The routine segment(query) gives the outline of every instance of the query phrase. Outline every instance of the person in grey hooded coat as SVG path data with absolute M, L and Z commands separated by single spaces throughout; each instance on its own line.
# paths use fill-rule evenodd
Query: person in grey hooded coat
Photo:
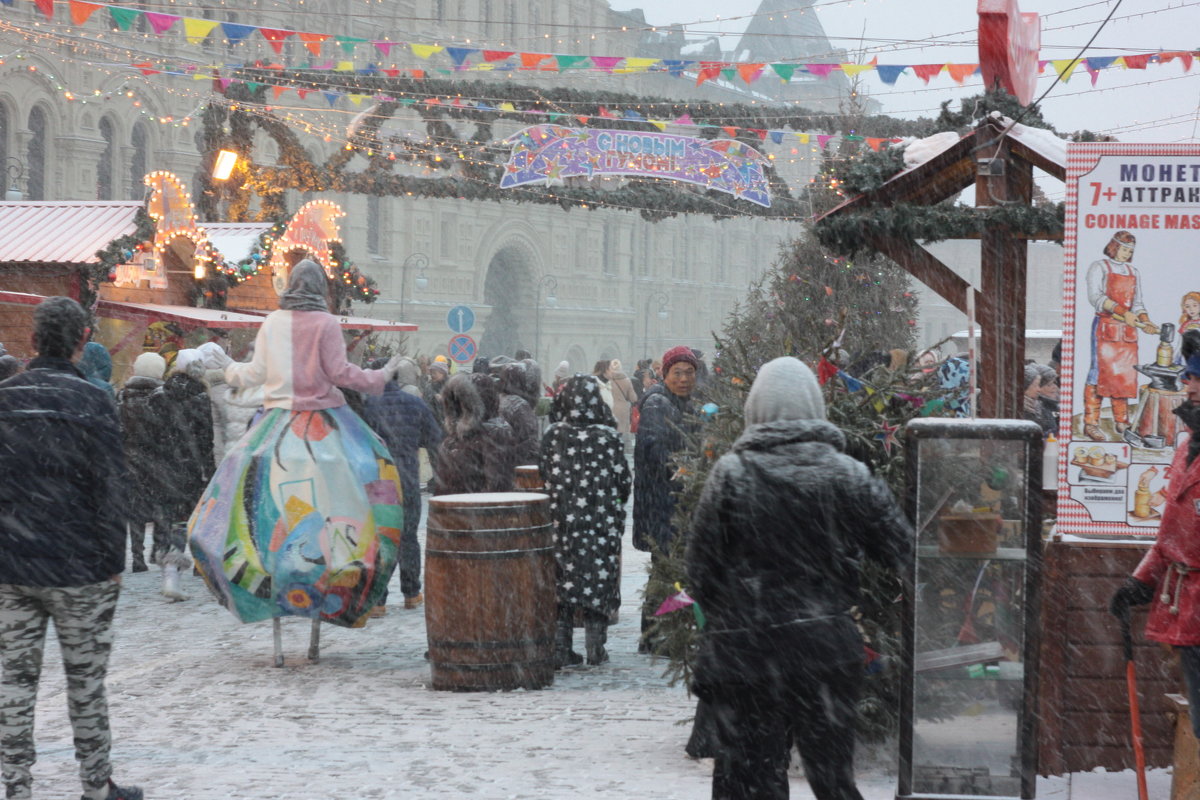
M 712 798 L 788 798 L 787 766 L 792 741 L 799 749 L 811 789 L 818 800 L 861 800 L 853 775 L 855 706 L 864 670 L 863 642 L 849 611 L 858 602 L 860 560 L 864 556 L 897 570 L 909 559 L 913 533 L 888 487 L 846 453 L 843 433 L 825 420 L 824 398 L 812 370 L 795 358 L 777 358 L 761 368 L 745 404 L 745 431 L 711 470 L 695 512 L 685 557 L 689 592 L 705 614 L 692 690 L 710 705 L 719 745 L 714 765 Z

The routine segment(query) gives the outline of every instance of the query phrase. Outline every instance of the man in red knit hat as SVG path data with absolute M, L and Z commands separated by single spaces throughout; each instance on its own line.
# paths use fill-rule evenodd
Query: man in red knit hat
M 691 349 L 685 346 L 670 348 L 663 356 L 662 383 L 649 388 L 638 403 L 640 418 L 635 447 L 634 517 L 633 544 L 638 550 L 667 553 L 675 536 L 671 521 L 675 503 L 672 495 L 677 488 L 673 476 L 675 471 L 670 462 L 672 454 L 685 446 L 684 432 L 691 430 L 692 403 L 690 398 L 695 387 L 699 363 Z M 648 620 L 643 617 L 643 631 Z

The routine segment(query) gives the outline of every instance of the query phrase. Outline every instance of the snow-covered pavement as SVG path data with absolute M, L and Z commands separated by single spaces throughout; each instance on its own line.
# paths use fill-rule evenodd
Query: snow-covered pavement
M 712 762 L 688 760 L 683 751 L 693 706 L 682 687 L 671 687 L 663 677 L 664 663 L 636 653 L 639 593 L 645 581 L 646 555 L 630 548 L 626 534 L 621 621 L 609 631 L 610 664 L 558 673 L 552 687 L 538 691 L 455 693 L 430 690 L 423 610 L 403 611 L 395 578 L 390 612 L 357 631 L 322 625 L 321 663 L 307 662 L 308 620 L 284 619 L 285 668 L 273 668 L 271 624 L 242 625 L 210 598 L 198 577 L 184 578 L 192 599 L 175 605 L 160 598 L 158 572 L 125 575 L 108 686 L 117 781 L 142 785 L 149 800 L 357 800 L 361 798 L 636 798 L 708 798 Z M 60 662 L 51 631 L 39 699 L 35 798 L 75 798 L 79 793 Z M 1136 796 L 1132 772 L 1091 774 L 1039 780 L 1039 797 L 1061 800 L 1117 800 Z M 866 800 L 892 800 L 895 790 L 894 753 L 859 753 L 860 788 Z M 1169 773 L 1151 773 L 1150 797 L 1163 799 L 1169 795 Z M 792 777 L 792 798 L 813 797 L 797 767 Z

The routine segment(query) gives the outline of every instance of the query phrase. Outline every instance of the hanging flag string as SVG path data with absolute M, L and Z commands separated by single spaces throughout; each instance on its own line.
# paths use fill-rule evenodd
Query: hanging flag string
M 606 55 L 549 54 L 462 46 L 449 46 L 389 39 L 370 39 L 181 16 L 86 0 L 30 0 L 49 21 L 54 19 L 56 7 L 66 4 L 70 23 L 80 28 L 95 18 L 94 11 L 107 10 L 106 26 L 125 32 L 133 31 L 139 18 L 143 18 L 156 36 L 162 37 L 178 25 L 184 39 L 194 46 L 219 33 L 231 46 L 249 41 L 255 32 L 279 55 L 290 37 L 296 37 L 316 60 L 308 65 L 309 69 L 361 72 L 363 52 L 388 58 L 405 52 L 425 62 L 437 57 L 447 60 L 450 72 L 535 71 L 541 73 L 591 72 L 615 75 L 661 72 L 676 77 L 692 76 L 697 85 L 716 80 L 753 84 L 762 80 L 777 80 L 786 84 L 797 78 L 827 78 L 838 72 L 850 77 L 874 71 L 886 86 L 893 86 L 907 73 L 927 84 L 944 73 L 960 86 L 981 72 L 977 63 L 889 64 L 841 62 L 777 62 L 703 61 Z M 1065 82 L 1082 66 L 1095 86 L 1099 73 L 1108 69 L 1144 69 L 1149 65 L 1178 61 L 1187 73 L 1200 50 L 1175 50 L 1127 55 L 1038 61 L 1039 74 L 1049 67 Z M 11 6 L 14 0 L 0 0 L 3 6 Z M 335 46 L 338 52 L 333 54 L 325 51 Z M 366 69 L 379 69 L 368 62 Z

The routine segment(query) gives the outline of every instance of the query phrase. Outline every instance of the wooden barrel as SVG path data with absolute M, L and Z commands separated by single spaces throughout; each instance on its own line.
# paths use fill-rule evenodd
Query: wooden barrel
M 538 465 L 524 465 L 516 467 L 515 472 L 514 487 L 519 491 L 527 491 L 542 492 L 544 488 Z
M 546 687 L 553 682 L 553 648 L 556 608 L 555 562 L 548 496 L 529 492 L 442 495 L 430 499 L 425 554 L 425 609 L 433 689 L 469 691 Z

